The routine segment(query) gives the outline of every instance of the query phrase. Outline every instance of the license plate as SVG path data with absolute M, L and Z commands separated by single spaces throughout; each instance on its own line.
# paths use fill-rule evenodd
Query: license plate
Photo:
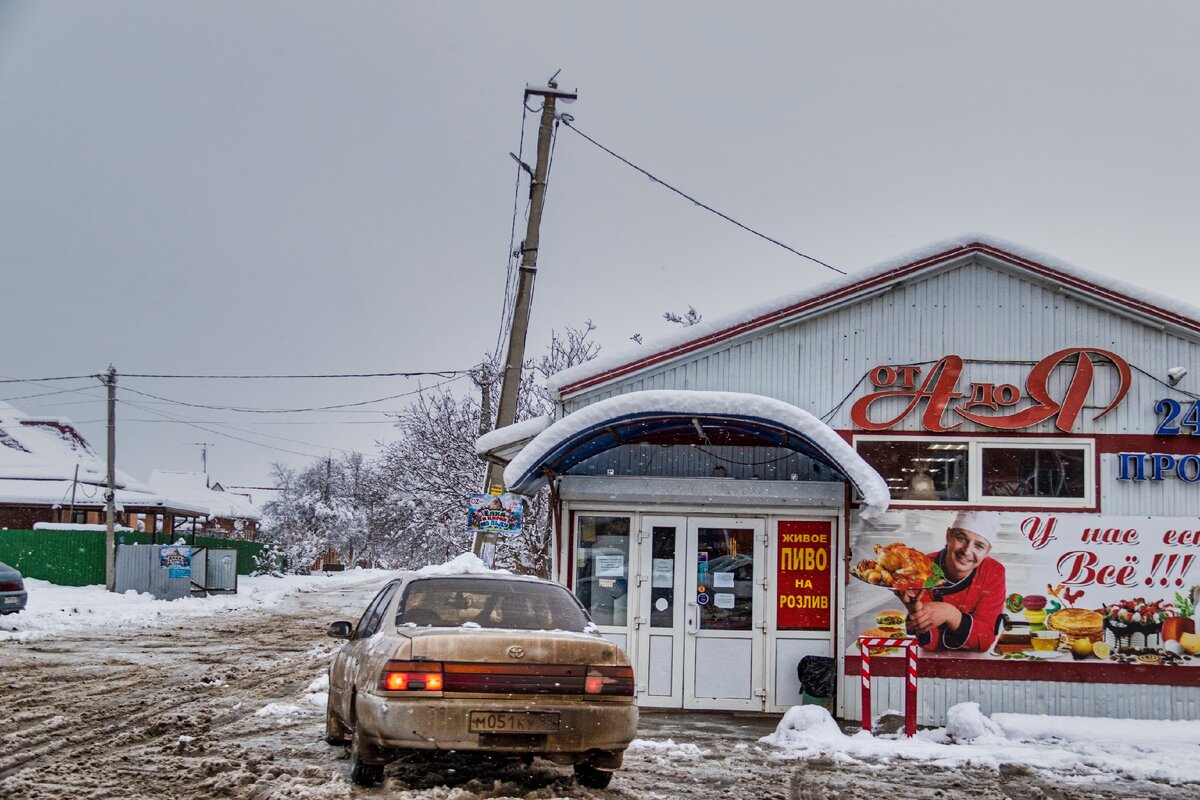
M 469 731 L 485 733 L 515 733 L 519 734 L 538 733 L 557 733 L 559 729 L 559 714 L 551 712 L 514 712 L 470 711 L 469 716 Z
M 4 605 L 17 605 L 20 601 L 20 597 L 16 596 L 10 596 L 2 598 Z

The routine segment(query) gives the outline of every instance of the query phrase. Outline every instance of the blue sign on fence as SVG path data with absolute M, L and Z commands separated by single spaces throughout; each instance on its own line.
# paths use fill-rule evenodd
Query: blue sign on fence
M 160 567 L 169 570 L 169 578 L 190 578 L 191 551 L 192 547 L 172 545 L 160 547 Z

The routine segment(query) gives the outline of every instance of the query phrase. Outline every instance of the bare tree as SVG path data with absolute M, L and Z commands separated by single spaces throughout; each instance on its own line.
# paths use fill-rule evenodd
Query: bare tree
M 670 311 L 664 312 L 663 317 L 666 321 L 688 327 L 698 324 L 702 319 L 702 315 L 698 313 L 694 307 L 689 305 L 688 310 L 685 314 L 681 316 Z

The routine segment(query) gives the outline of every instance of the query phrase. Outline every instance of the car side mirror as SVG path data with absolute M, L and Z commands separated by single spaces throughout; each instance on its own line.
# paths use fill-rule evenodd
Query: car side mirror
M 338 621 L 331 624 L 328 629 L 328 636 L 335 638 L 348 639 L 351 637 L 353 630 L 353 623 L 346 621 Z

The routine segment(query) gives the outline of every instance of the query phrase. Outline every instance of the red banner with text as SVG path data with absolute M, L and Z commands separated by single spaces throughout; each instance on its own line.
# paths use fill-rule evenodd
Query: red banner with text
M 831 626 L 831 583 L 832 523 L 827 521 L 782 521 L 778 523 L 777 546 L 777 629 L 782 630 L 829 630 Z

